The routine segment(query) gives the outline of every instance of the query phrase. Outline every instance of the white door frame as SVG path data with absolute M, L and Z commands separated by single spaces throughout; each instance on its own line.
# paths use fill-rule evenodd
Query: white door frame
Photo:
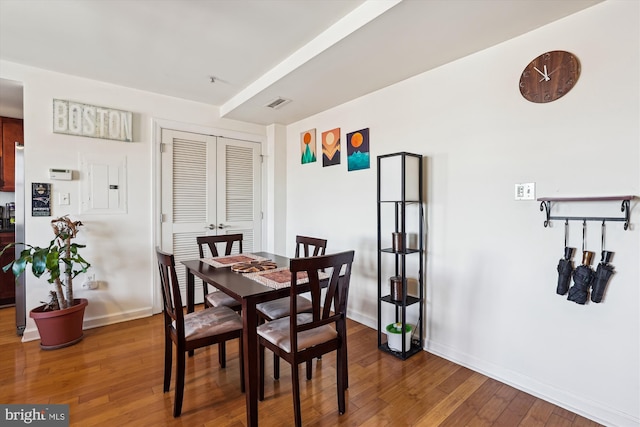
M 153 228 L 153 242 L 151 250 L 152 260 L 152 265 L 157 266 L 155 249 L 161 240 L 161 195 L 162 191 L 161 180 L 161 163 L 160 148 L 162 141 L 162 129 L 168 129 L 210 135 L 255 142 L 260 144 L 261 157 L 264 158 L 267 140 L 265 136 L 219 128 L 198 125 L 162 119 L 152 118 L 152 153 L 153 177 L 152 181 L 153 189 L 152 201 L 153 211 L 151 221 Z M 158 270 L 154 267 L 154 277 L 152 291 L 153 313 L 158 313 L 162 311 L 162 299 L 160 291 Z M 267 205 L 266 174 L 265 162 L 261 162 L 261 212 L 264 212 Z M 262 248 L 268 247 L 266 230 L 268 225 L 264 213 L 261 221 L 262 237 Z

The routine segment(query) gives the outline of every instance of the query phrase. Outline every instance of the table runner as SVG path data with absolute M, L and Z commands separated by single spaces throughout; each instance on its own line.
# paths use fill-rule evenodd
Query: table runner
M 291 280 L 291 273 L 288 266 L 262 272 L 252 273 L 247 274 L 244 276 L 271 288 L 278 289 L 289 287 Z M 298 272 L 297 284 L 300 285 L 308 282 L 307 272 Z M 324 272 L 319 272 L 319 277 L 322 281 L 330 276 Z

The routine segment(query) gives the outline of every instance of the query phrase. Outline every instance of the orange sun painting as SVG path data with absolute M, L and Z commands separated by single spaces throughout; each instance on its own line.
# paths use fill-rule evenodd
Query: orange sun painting
M 304 164 L 314 162 L 316 162 L 316 129 L 312 129 L 301 133 L 300 140 L 301 138 L 301 163 Z
M 340 128 L 336 128 L 322 133 L 322 151 L 323 167 L 340 164 Z
M 352 171 L 364 169 L 368 169 L 370 166 L 369 128 L 365 128 L 352 133 L 348 133 L 346 137 L 347 145 L 347 157 L 348 171 Z

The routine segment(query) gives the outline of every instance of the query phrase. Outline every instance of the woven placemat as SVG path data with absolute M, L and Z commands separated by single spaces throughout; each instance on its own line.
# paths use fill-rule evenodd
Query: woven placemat
M 203 258 L 199 260 L 213 266 L 217 268 L 228 267 L 236 264 L 243 263 L 248 263 L 258 261 L 266 261 L 267 258 L 262 257 L 252 254 L 249 253 L 245 254 L 240 254 L 217 257 L 209 258 Z

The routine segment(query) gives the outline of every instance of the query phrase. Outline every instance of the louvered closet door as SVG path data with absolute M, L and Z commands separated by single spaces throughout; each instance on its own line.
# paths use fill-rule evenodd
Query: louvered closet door
M 170 130 L 162 130 L 163 147 L 162 156 L 162 249 L 174 254 L 176 261 L 176 269 L 184 297 L 186 281 L 184 268 L 180 261 L 199 258 L 196 236 L 221 234 L 244 233 L 243 248 L 246 253 L 261 247 L 260 220 L 259 144 L 250 142 Z M 196 279 L 195 303 L 202 302 L 201 282 Z
M 218 232 L 222 234 L 243 233 L 243 252 L 251 252 L 260 250 L 261 246 L 260 225 L 261 220 L 260 197 L 260 171 L 259 144 L 251 142 L 217 137 L 217 194 L 217 210 Z

